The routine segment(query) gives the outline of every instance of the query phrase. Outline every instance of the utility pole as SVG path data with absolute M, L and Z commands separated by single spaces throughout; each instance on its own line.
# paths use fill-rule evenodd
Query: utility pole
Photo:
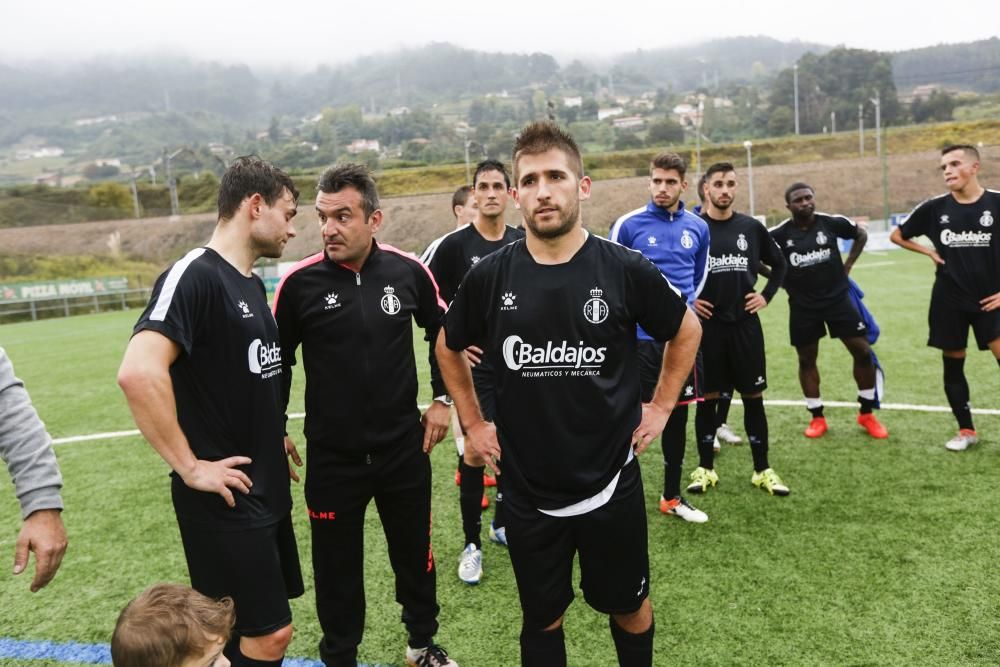
M 134 211 L 135 220 L 140 218 L 140 207 L 137 189 L 137 176 L 134 167 L 130 165 L 131 189 L 133 199 Z
M 836 113 L 835 111 L 831 111 L 830 115 L 831 121 L 831 134 L 835 134 L 836 132 Z
M 749 200 L 750 216 L 754 218 L 755 212 L 755 208 L 753 179 L 752 158 L 751 152 L 752 146 L 752 142 L 749 140 L 745 140 L 743 144 L 746 150 L 747 156 L 749 191 Z
M 880 111 L 880 99 L 879 92 L 876 90 L 876 96 L 871 100 L 875 108 L 875 120 L 876 142 L 876 155 L 880 157 L 882 153 L 881 148 L 881 134 Z
M 701 140 L 702 118 L 704 103 L 703 99 L 699 98 L 697 118 L 695 123 L 696 141 L 696 173 L 701 173 Z
M 799 104 L 798 77 L 798 67 L 797 63 L 793 65 L 793 76 L 794 98 L 794 113 L 795 135 L 800 135 Z
M 859 104 L 858 107 L 859 139 L 859 156 L 863 158 L 864 156 L 864 133 L 863 110 L 863 104 Z

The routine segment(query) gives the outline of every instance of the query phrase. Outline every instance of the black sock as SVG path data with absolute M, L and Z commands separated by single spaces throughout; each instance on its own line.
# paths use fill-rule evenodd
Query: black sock
M 483 474 L 485 466 L 475 467 L 468 466 L 464 461 L 460 464 L 461 479 L 460 488 L 460 506 L 464 537 L 464 546 L 470 543 L 475 544 L 477 548 L 481 548 L 481 519 L 482 509 L 481 504 L 484 488 Z
M 820 418 L 824 417 L 824 408 L 822 404 L 820 406 L 812 408 L 807 408 L 813 418 Z
M 965 358 L 959 358 L 943 357 L 944 369 L 944 386 L 946 396 L 952 411 L 958 423 L 960 429 L 974 430 L 973 422 L 969 402 L 969 388 L 964 371 Z
M 743 397 L 744 415 L 744 425 L 750 445 L 755 472 L 760 472 L 770 467 L 768 461 L 768 425 L 762 397 L 752 398 Z
M 234 643 L 227 644 L 225 655 L 230 661 L 232 667 L 281 667 L 284 658 L 273 660 L 261 660 L 247 657 L 241 653 L 238 640 Z
M 727 422 L 732 399 L 732 393 L 721 393 L 717 400 L 716 415 L 716 421 L 717 427 Z
M 860 414 L 869 414 L 873 412 L 875 401 L 874 399 L 869 399 L 859 396 L 858 401 L 860 405 Z
M 697 404 L 695 418 L 695 428 L 699 458 L 699 466 L 708 469 L 714 469 L 714 455 L 713 446 L 717 427 L 716 422 L 716 409 L 719 399 L 706 399 L 702 402 Z
M 609 616 L 609 625 L 618 657 L 619 667 L 651 667 L 653 663 L 653 640 L 655 629 L 655 620 L 651 625 L 649 629 L 644 632 L 636 634 L 630 633 L 620 627 L 613 617 Z
M 688 407 L 685 405 L 676 407 L 668 420 L 661 438 L 664 461 L 664 489 L 663 498 L 670 499 L 680 495 L 680 484 L 684 457 Z
M 561 626 L 553 630 L 545 631 L 536 630 L 532 631 L 522 629 L 520 637 L 521 661 L 522 667 L 565 667 L 567 663 L 563 628 Z

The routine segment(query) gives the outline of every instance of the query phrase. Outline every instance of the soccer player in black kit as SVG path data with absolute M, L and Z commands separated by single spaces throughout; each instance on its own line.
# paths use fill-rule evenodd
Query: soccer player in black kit
M 234 667 L 280 666 L 293 631 L 289 598 L 300 596 L 304 590 L 291 518 L 290 468 L 282 444 L 283 424 L 281 402 L 282 356 L 277 327 L 268 307 L 264 285 L 250 270 L 259 257 L 279 258 L 289 238 L 293 236 L 298 193 L 290 177 L 257 157 L 240 157 L 231 162 L 219 184 L 218 223 L 208 244 L 187 253 L 156 280 L 149 305 L 138 320 L 117 377 L 141 433 L 172 469 L 172 497 L 193 589 L 212 598 L 231 597 L 236 603 L 236 624 L 225 653 Z
M 719 481 L 714 466 L 713 446 L 718 422 L 715 413 L 716 401 L 721 390 L 731 386 L 740 392 L 744 408 L 744 425 L 753 460 L 752 484 L 774 495 L 787 495 L 790 491 L 770 465 L 768 458 L 768 427 L 762 396 L 766 383 L 766 365 L 763 332 L 757 312 L 767 306 L 781 285 L 786 269 L 784 258 L 762 223 L 751 217 L 735 212 L 732 208 L 737 188 L 736 170 L 730 162 L 712 164 L 706 171 L 706 202 L 701 214 L 708 224 L 710 237 L 708 276 L 694 305 L 703 325 L 702 352 L 705 374 L 705 401 L 697 406 L 695 422 L 700 462 L 691 475 L 690 492 L 705 492 Z M 754 291 L 758 265 L 762 262 L 771 268 L 771 275 L 761 293 Z
M 477 165 L 474 173 L 472 194 L 477 204 L 478 217 L 473 223 L 463 226 L 431 243 L 421 258 L 435 276 L 443 299 L 450 303 L 467 271 L 488 254 L 524 236 L 523 232 L 505 224 L 504 217 L 510 189 L 509 175 L 501 161 L 485 160 Z M 471 585 L 478 584 L 482 576 L 481 515 L 485 465 L 471 466 L 464 461 L 464 445 L 459 454 L 460 507 L 463 525 L 464 547 L 459 559 L 458 578 Z M 494 417 L 494 372 L 488 361 L 482 360 L 482 348 L 477 345 L 472 348 L 473 355 L 479 357 L 479 362 L 472 368 L 477 396 L 485 418 L 491 421 Z M 495 517 L 490 526 L 489 536 L 496 543 L 506 545 L 501 492 L 498 496 Z M 460 431 L 455 433 L 456 441 L 463 436 Z
M 798 354 L 800 384 L 812 419 L 805 431 L 806 437 L 819 438 L 828 430 L 820 393 L 820 376 L 817 364 L 819 342 L 828 327 L 831 337 L 840 339 L 853 357 L 853 373 L 858 389 L 859 412 L 856 422 L 876 439 L 886 439 L 889 433 L 873 413 L 876 400 L 876 371 L 867 337 L 868 327 L 850 299 L 848 275 L 867 242 L 867 232 L 846 217 L 815 212 L 815 191 L 806 183 L 798 182 L 790 185 L 785 192 L 786 205 L 792 215 L 769 231 L 787 260 L 788 268 L 783 284 L 789 296 L 789 325 L 791 342 Z M 836 238 L 854 240 L 847 259 L 842 261 Z
M 426 330 L 432 349 L 445 307 L 430 271 L 415 257 L 373 239 L 383 220 L 376 186 L 366 166 L 347 164 L 328 169 L 318 181 L 316 206 L 324 250 L 295 264 L 279 283 L 273 305 L 283 351 L 284 405 L 287 401 L 296 350 L 301 345 L 306 382 L 304 431 L 307 444 L 306 498 L 310 520 L 317 611 L 323 633 L 319 654 L 328 667 L 354 667 L 364 627 L 364 520 L 367 507 L 373 498 L 382 523 L 396 584 L 396 599 L 403 607 L 402 619 L 410 636 L 404 658 L 411 667 L 452 667 L 457 664 L 432 640 L 437 631 L 436 570 L 431 549 L 431 471 L 428 453 L 447 433 L 449 406 L 435 399 L 422 417 L 417 406 L 418 386 L 412 338 L 412 321 Z M 446 394 L 441 380 L 432 378 L 436 397 Z
M 1000 242 L 993 229 L 1000 216 L 1000 192 L 983 188 L 978 181 L 980 158 L 977 148 L 970 145 L 953 145 L 942 150 L 940 166 L 948 192 L 919 204 L 901 225 L 892 231 L 889 239 L 902 247 L 928 256 L 937 267 L 930 301 L 928 345 L 942 350 L 945 393 L 960 430 L 945 446 L 952 451 L 964 451 L 978 440 L 971 414 L 969 386 L 964 371 L 969 328 L 971 327 L 980 350 L 989 349 L 1000 365 Z M 930 249 L 912 239 L 922 235 L 928 237 L 934 246 Z
M 566 664 L 562 618 L 573 597 L 572 575 L 574 556 L 579 553 L 583 594 L 590 606 L 607 615 L 621 666 L 653 665 L 653 629 L 644 498 L 636 454 L 642 452 L 662 431 L 694 361 L 699 335 L 698 319 L 652 263 L 638 253 L 590 234 L 582 228 L 580 202 L 590 196 L 591 180 L 583 175 L 581 155 L 573 139 L 551 122 L 527 125 L 514 144 L 514 195 L 528 228 L 526 237 L 490 254 L 468 272 L 447 314 L 436 348 L 441 369 L 466 431 L 466 453 L 501 473 L 509 548 L 523 612 L 520 641 L 522 666 L 558 667 Z M 657 340 L 669 340 L 652 402 L 641 405 L 635 330 L 638 323 Z M 462 351 L 480 342 L 495 371 L 496 411 L 494 423 L 485 421 L 477 403 L 472 376 Z

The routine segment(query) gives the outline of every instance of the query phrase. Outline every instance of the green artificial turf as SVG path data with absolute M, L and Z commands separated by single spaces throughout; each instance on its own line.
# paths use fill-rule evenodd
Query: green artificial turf
M 793 491 L 788 498 L 770 497 L 750 485 L 751 464 L 748 446 L 725 446 L 716 463 L 721 482 L 705 496 L 688 496 L 711 520 L 699 526 L 660 515 L 656 505 L 662 485 L 662 461 L 658 443 L 641 457 L 649 517 L 652 600 L 656 615 L 656 664 L 994 664 L 1000 661 L 1000 583 L 996 563 L 1000 542 L 995 526 L 1000 474 L 1000 416 L 976 416 L 981 443 L 962 455 L 946 451 L 942 444 L 956 430 L 951 414 L 884 410 L 880 416 L 892 434 L 888 442 L 872 442 L 854 423 L 855 408 L 828 408 L 829 434 L 812 441 L 801 435 L 810 415 L 801 407 L 769 407 L 771 463 Z M 133 596 L 155 581 L 186 581 L 186 570 L 169 497 L 167 467 L 139 436 L 58 446 L 71 548 L 55 581 L 37 595 L 28 593 L 28 576 L 0 575 L 0 638 L 107 643 L 119 610 Z M 135 428 L 114 376 L 138 310 L 0 326 L 0 337 L 53 437 Z M 463 585 L 454 574 L 463 539 L 454 482 L 455 450 L 450 436 L 434 451 L 434 550 L 437 558 L 441 629 L 437 638 L 463 666 L 518 665 L 519 604 L 509 561 L 504 549 L 485 542 L 485 579 L 477 588 Z M 887 402 L 944 405 L 939 353 L 926 347 L 926 309 L 933 270 L 928 260 L 901 251 L 866 255 L 853 271 L 884 331 L 876 349 L 888 375 Z M 367 621 L 359 660 L 399 665 L 406 641 L 378 517 L 372 506 L 366 536 Z M 787 343 L 787 309 L 783 293 L 762 314 L 768 343 L 768 399 L 800 399 L 794 350 Z M 569 664 L 598 667 L 616 663 L 606 619 L 588 608 L 579 593 L 565 620 Z M 307 583 L 306 596 L 293 602 L 296 634 L 288 655 L 314 657 L 320 635 L 313 605 L 308 529 L 301 486 L 295 486 L 295 522 Z M 824 340 L 820 356 L 824 399 L 854 401 L 849 356 L 839 342 Z M 999 408 L 998 369 L 990 354 L 971 351 L 967 367 L 974 407 Z M 10 486 L 0 494 L 0 558 L 10 561 L 20 520 Z M 291 412 L 302 410 L 302 377 L 297 374 Z M 728 423 L 742 433 L 742 409 L 735 404 Z M 698 462 L 690 437 L 685 473 Z M 426 381 L 420 400 L 430 400 Z M 0 658 L 0 666 L 20 664 Z

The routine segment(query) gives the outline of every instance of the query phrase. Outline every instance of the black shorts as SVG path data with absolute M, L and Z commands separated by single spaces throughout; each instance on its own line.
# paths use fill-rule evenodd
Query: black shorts
M 845 295 L 840 301 L 828 307 L 820 308 L 811 308 L 789 304 L 789 323 L 790 341 L 793 346 L 798 347 L 812 344 L 823 338 L 828 330 L 831 338 L 867 337 L 868 328 L 849 296 Z
M 567 517 L 554 517 L 525 506 L 505 494 L 506 530 L 511 561 L 517 584 L 526 630 L 544 629 L 562 616 L 574 598 L 572 579 L 574 556 L 578 554 L 581 574 L 580 586 L 589 605 L 597 611 L 608 614 L 625 614 L 637 611 L 648 594 L 650 582 L 647 527 L 642 484 L 637 460 L 633 460 L 623 470 L 614 494 L 606 504 L 582 515 Z
M 649 402 L 652 398 L 660 373 L 665 345 L 663 342 L 640 339 L 637 342 L 637 352 L 642 402 Z M 702 400 L 703 394 L 701 385 L 703 373 L 700 349 L 696 356 L 695 365 L 682 388 L 676 405 L 686 405 Z
M 254 637 L 268 635 L 290 624 L 292 620 L 289 600 L 305 593 L 295 537 L 290 515 L 278 522 L 264 527 L 233 531 L 221 531 L 201 526 L 179 525 L 192 587 L 203 594 L 216 599 L 227 596 L 234 600 L 236 616 L 234 631 L 241 636 Z
M 928 346 L 944 350 L 965 350 L 968 343 L 968 332 L 971 325 L 979 350 L 988 350 L 990 342 L 1000 337 L 1000 310 L 988 312 L 961 307 L 947 289 L 940 287 L 936 280 L 931 296 L 928 320 L 929 324 Z
M 764 338 L 759 318 L 755 315 L 736 323 L 714 323 L 710 320 L 703 322 L 701 349 L 705 373 L 703 390 L 705 394 L 719 392 L 733 388 L 743 394 L 753 394 L 766 390 L 766 363 Z

